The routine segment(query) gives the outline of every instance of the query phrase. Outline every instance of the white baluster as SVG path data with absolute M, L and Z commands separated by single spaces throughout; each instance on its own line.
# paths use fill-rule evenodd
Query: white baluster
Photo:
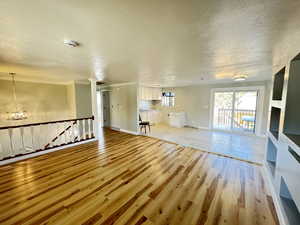
M 60 123 L 59 126 L 59 132 L 56 134 L 61 136 L 59 136 L 60 143 L 59 141 L 59 145 L 63 145 L 65 142 L 65 136 L 64 135 L 60 135 L 61 133 L 64 129 L 64 123 Z
M 92 127 L 91 125 L 91 132 L 93 138 L 95 134 L 94 133 L 94 125 L 95 127 L 94 119 L 91 119 L 91 123 Z
M 8 129 L 9 134 L 10 148 L 9 156 L 14 156 L 14 152 L 13 141 L 13 129 L 11 128 Z
M 65 136 L 63 135 L 60 136 L 61 142 L 60 144 L 63 145 L 65 142 Z M 61 123 L 60 127 L 61 127 L 59 134 L 63 131 L 65 126 L 64 123 Z
M 91 138 L 92 137 L 91 130 L 91 120 L 90 119 L 86 120 L 88 121 L 88 138 Z
M 59 127 L 59 123 L 56 123 L 54 124 L 55 128 L 54 129 L 56 130 L 54 136 L 54 138 L 57 137 L 57 139 L 53 141 L 53 145 L 56 146 L 56 145 L 60 145 L 59 141 L 60 143 L 60 137 L 58 137 L 59 131 L 60 133 Z
M 74 132 L 74 137 L 73 141 L 76 142 L 78 141 L 79 131 L 79 125 L 77 120 L 74 125 L 73 134 Z
M 4 158 L 5 157 L 4 153 L 1 142 L 0 145 L 0 159 Z
M 86 129 L 85 124 L 85 120 L 82 120 L 82 139 L 85 140 L 86 138 L 86 130 L 85 127 Z
M 52 148 L 53 146 L 54 148 L 55 144 L 56 143 L 52 142 L 56 135 L 56 130 L 55 132 L 56 127 L 54 125 L 56 124 L 49 124 L 49 131 L 50 135 L 49 142 L 51 145 Z
M 37 150 L 34 144 L 34 126 L 31 126 L 30 129 L 31 137 L 31 141 L 32 151 L 33 151 Z
M 73 143 L 75 138 L 74 128 L 75 128 L 74 122 L 73 121 L 71 122 L 70 135 L 71 143 Z
M 75 124 L 72 120 L 71 125 L 70 136 L 72 141 L 72 143 L 77 141 L 75 139 L 76 137 L 77 123 L 76 121 Z
M 39 139 L 40 149 L 44 149 L 44 146 L 46 142 L 47 136 L 45 130 L 46 132 L 46 126 L 41 124 L 40 127 L 39 133 L 38 136 L 39 134 Z
M 20 153 L 25 153 L 26 151 L 24 141 L 24 127 L 21 127 L 20 130 L 21 142 L 21 146 Z
M 44 139 L 46 139 L 46 136 L 44 132 L 43 131 L 45 127 L 43 125 L 39 125 L 39 132 L 36 133 L 36 135 L 38 138 L 38 145 L 36 146 L 39 146 L 38 149 L 43 149 L 44 147 L 43 142 L 44 144 Z
M 66 143 L 69 143 L 70 141 L 69 134 L 69 130 L 66 129 L 70 126 L 68 125 L 70 125 L 68 121 L 66 124 L 65 131 Z
M 46 133 L 44 143 L 44 147 L 48 144 L 49 144 L 50 139 L 49 130 L 49 124 L 45 124 L 44 127 L 45 132 L 46 130 L 45 135 Z M 48 145 L 47 148 L 51 146 L 49 145 Z
M 60 144 L 64 144 L 68 143 L 68 135 L 66 131 L 63 135 L 64 139 L 63 137 L 61 141 L 62 143 Z M 63 130 L 66 130 L 68 126 L 68 122 L 65 122 L 62 124 Z
M 75 142 L 76 135 L 76 131 L 77 127 L 76 129 L 77 123 L 74 124 L 73 120 L 71 123 L 71 127 L 70 130 L 71 128 L 70 136 L 72 140 L 72 143 Z

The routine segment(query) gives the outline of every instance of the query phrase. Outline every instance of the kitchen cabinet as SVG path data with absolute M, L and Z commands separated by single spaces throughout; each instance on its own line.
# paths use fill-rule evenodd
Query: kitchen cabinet
M 160 88 L 146 87 L 140 87 L 139 89 L 140 99 L 143 100 L 150 100 L 148 101 L 155 100 L 161 100 L 162 90 Z
M 140 115 L 143 121 L 149 121 L 151 125 L 157 124 L 161 122 L 162 118 L 161 112 L 157 110 L 147 110 L 145 111 L 140 111 Z

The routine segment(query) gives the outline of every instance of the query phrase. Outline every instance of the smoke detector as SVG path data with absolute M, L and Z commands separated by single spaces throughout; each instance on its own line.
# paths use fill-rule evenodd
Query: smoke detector
M 245 81 L 248 77 L 247 75 L 237 75 L 233 77 L 233 80 L 237 82 L 241 81 Z
M 79 42 L 72 40 L 64 40 L 64 44 L 69 46 L 72 47 L 77 47 L 81 44 Z

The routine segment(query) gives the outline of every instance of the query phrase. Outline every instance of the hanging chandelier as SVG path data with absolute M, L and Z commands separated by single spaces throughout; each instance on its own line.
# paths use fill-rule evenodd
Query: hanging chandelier
M 9 73 L 12 79 L 12 90 L 13 96 L 14 110 L 16 110 L 12 112 L 8 112 L 8 120 L 22 120 L 27 119 L 27 112 L 23 110 L 20 110 L 18 106 L 16 91 L 16 84 L 15 77 L 15 73 Z

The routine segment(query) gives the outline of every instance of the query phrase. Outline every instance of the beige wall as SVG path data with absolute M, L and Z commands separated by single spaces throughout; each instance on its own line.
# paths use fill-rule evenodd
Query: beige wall
M 166 88 L 162 91 L 171 91 L 175 92 L 175 108 L 161 107 L 158 108 L 162 111 L 163 120 L 166 124 L 168 120 L 168 112 L 178 112 L 183 111 L 187 113 L 187 125 L 195 127 L 204 128 L 209 128 L 210 112 L 211 90 L 214 88 L 240 87 L 247 86 L 264 86 L 265 88 L 263 115 L 262 128 L 263 134 L 266 130 L 269 104 L 270 96 L 270 89 L 271 81 L 264 81 L 260 82 L 252 82 L 236 83 L 226 84 L 204 85 L 199 85 L 183 87 L 173 88 Z
M 8 121 L 6 112 L 14 110 L 14 105 L 12 101 L 12 90 L 11 81 L 0 80 L 0 126 L 7 125 L 12 125 L 24 123 L 28 123 L 41 122 L 55 120 L 61 120 L 65 119 L 72 118 L 73 114 L 68 99 L 68 87 L 65 85 L 45 84 L 41 83 L 19 82 L 16 83 L 17 91 L 17 95 L 18 101 L 24 110 L 28 111 L 29 117 L 27 120 L 17 122 L 15 121 Z
M 75 89 L 75 83 L 70 83 L 72 84 L 67 85 L 67 96 L 68 106 L 70 110 L 70 114 L 72 118 L 76 118 L 76 106 Z
M 74 84 L 75 98 L 76 117 L 77 118 L 91 117 L 92 115 L 92 111 L 91 92 L 91 87 L 89 83 L 85 84 L 77 83 Z
M 111 115 L 110 118 L 111 126 L 116 128 L 120 128 L 122 130 L 126 130 L 132 132 L 137 132 L 137 84 L 130 84 L 122 86 L 114 87 L 106 87 L 104 88 L 100 87 L 99 90 L 103 90 L 104 89 L 109 90 L 110 100 L 110 111 Z

